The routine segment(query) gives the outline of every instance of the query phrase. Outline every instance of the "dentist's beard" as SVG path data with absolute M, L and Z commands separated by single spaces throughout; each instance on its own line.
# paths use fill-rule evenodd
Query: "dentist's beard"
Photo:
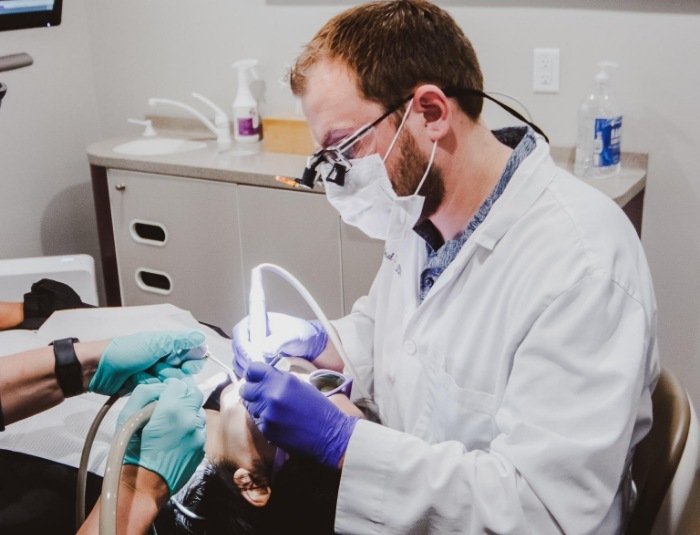
M 392 184 L 397 196 L 409 196 L 415 194 L 430 160 L 422 155 L 414 137 L 406 130 L 400 137 L 394 149 L 400 154 L 400 160 L 391 175 L 394 179 Z M 443 202 L 445 191 L 442 172 L 433 164 L 418 194 L 425 197 L 423 208 L 418 222 L 420 223 L 435 213 Z

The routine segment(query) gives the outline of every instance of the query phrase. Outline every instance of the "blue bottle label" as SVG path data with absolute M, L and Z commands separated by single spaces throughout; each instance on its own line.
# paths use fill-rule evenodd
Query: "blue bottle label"
M 620 162 L 621 132 L 622 126 L 622 116 L 611 118 L 599 118 L 595 119 L 594 134 L 594 152 L 593 165 L 597 167 L 604 167 L 616 165 Z

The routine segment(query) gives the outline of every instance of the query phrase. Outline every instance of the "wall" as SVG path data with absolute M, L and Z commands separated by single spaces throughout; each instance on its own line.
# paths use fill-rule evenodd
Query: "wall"
M 33 58 L 34 64 L 28 68 L 0 73 L 0 78 L 9 88 L 0 110 L 0 230 L 0 258 L 30 257 L 47 255 L 86 253 L 98 258 L 98 244 L 85 147 L 99 135 L 97 110 L 84 6 L 82 2 L 64 2 L 64 22 L 58 27 L 0 32 L 0 56 L 27 51 Z
M 0 176 L 4 193 L 9 182 L 12 199 L 0 199 L 0 224 L 19 222 L 25 236 L 3 238 L 1 256 L 42 252 L 55 248 L 92 247 L 93 233 L 81 224 L 89 219 L 85 206 L 87 171 L 83 146 L 93 139 L 140 132 L 125 119 L 155 112 L 145 105 L 150 96 L 174 98 L 198 105 L 189 95 L 197 90 L 229 111 L 237 83 L 230 63 L 245 56 L 259 58 L 261 80 L 256 87 L 263 115 L 294 112 L 295 102 L 279 81 L 301 47 L 330 16 L 358 2 L 325 0 L 147 0 L 67 2 L 64 25 L 51 31 L 10 32 L 0 36 L 0 54 L 24 50 L 35 54 L 35 68 L 2 76 L 19 101 L 8 100 L 0 115 Z M 439 3 L 453 14 L 479 51 L 488 89 L 515 94 L 529 109 L 557 146 L 574 145 L 576 104 L 590 86 L 598 59 L 612 59 L 621 65 L 613 80 L 625 108 L 623 150 L 650 153 L 643 239 L 655 280 L 659 305 L 663 361 L 680 376 L 700 403 L 700 240 L 696 235 L 700 224 L 700 130 L 697 126 L 700 67 L 695 57 L 700 49 L 700 0 L 446 0 Z M 557 47 L 561 49 L 561 92 L 553 96 L 531 93 L 533 47 Z M 35 82 L 52 80 L 52 91 L 41 91 Z M 95 110 L 92 88 L 96 93 L 100 116 Z M 161 109 L 157 113 L 177 115 L 176 110 Z M 34 152 L 36 145 L 42 145 L 41 158 Z M 490 109 L 486 117 L 501 120 Z M 6 180 L 8 164 L 13 178 Z

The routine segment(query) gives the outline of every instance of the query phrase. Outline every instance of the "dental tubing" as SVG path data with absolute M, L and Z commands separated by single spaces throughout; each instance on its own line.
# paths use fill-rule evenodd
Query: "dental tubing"
M 337 351 L 345 367 L 353 378 L 358 377 L 353 366 L 350 361 L 334 328 L 330 323 L 323 311 L 308 290 L 303 286 L 301 282 L 290 273 L 284 269 L 274 264 L 268 263 L 263 263 L 253 268 L 253 272 L 265 270 L 273 272 L 288 282 L 291 286 L 295 288 L 301 296 L 307 303 L 319 320 Z M 355 381 L 353 387 L 359 394 L 361 398 L 370 399 L 369 395 L 363 388 L 359 381 Z M 249 321 L 252 321 L 252 311 L 249 310 Z M 253 275 L 252 280 L 259 276 L 260 275 Z M 262 293 L 262 282 L 260 282 L 260 290 Z M 251 324 L 251 342 L 253 334 Z M 253 289 L 251 283 L 251 293 Z
M 117 497 L 122 465 L 127 447 L 132 436 L 147 424 L 156 406 L 156 402 L 152 402 L 129 417 L 118 432 L 111 446 L 104 475 L 101 498 L 99 529 L 100 535 L 116 535 L 117 507 Z
M 122 465 L 126 450 L 132 436 L 147 424 L 155 408 L 156 403 L 152 402 L 131 416 L 118 431 L 110 448 L 103 480 L 101 502 L 99 529 L 100 535 L 116 535 L 117 495 Z M 102 421 L 113 404 L 119 399 L 119 395 L 115 394 L 106 401 L 93 421 L 85 442 L 80 461 L 76 494 L 76 532 L 85 520 L 86 515 L 85 502 L 85 493 L 89 457 L 95 436 Z
M 76 532 L 85 521 L 86 515 L 85 501 L 86 499 L 86 489 L 89 457 L 95 437 L 104 418 L 112 406 L 119 398 L 118 394 L 111 395 L 100 409 L 93 421 L 86 437 L 81 456 L 77 478 L 76 495 Z

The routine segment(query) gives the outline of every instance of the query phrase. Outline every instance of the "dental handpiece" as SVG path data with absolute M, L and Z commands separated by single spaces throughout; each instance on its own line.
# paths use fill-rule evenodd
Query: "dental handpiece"
M 249 297 L 249 338 L 254 352 L 251 356 L 253 360 L 264 361 L 264 356 L 262 352 L 261 347 L 268 333 L 268 325 L 264 291 L 262 281 L 262 269 L 258 266 L 251 271 L 251 285 Z

